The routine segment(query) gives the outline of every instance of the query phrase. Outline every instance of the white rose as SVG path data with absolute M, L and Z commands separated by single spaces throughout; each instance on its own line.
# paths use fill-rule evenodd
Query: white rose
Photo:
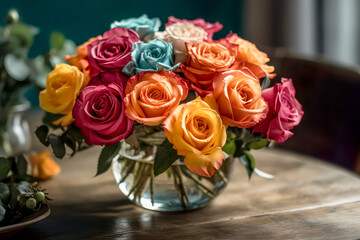
M 155 37 L 169 42 L 172 41 L 175 55 L 175 63 L 182 62 L 186 59 L 186 55 L 187 51 L 186 49 L 185 42 L 198 42 L 207 39 L 207 33 L 204 29 L 188 23 L 175 23 L 165 28 L 165 32 L 156 32 Z

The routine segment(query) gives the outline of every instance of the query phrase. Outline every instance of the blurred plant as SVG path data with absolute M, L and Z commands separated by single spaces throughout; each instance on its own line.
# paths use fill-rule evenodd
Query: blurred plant
M 37 178 L 28 174 L 28 162 L 23 154 L 18 156 L 5 158 L 0 156 L 0 226 L 6 225 L 14 223 L 21 218 L 31 213 L 40 209 L 42 205 L 48 200 L 50 200 L 47 195 L 37 182 Z
M 76 46 L 71 40 L 67 40 L 64 35 L 58 32 L 52 32 L 50 39 L 50 50 L 44 54 L 40 55 L 33 59 L 28 59 L 28 52 L 34 40 L 34 36 L 39 33 L 39 29 L 35 27 L 22 22 L 18 13 L 16 10 L 10 10 L 6 18 L 4 27 L 0 27 L 0 108 L 12 106 L 21 102 L 21 96 L 25 90 L 33 84 L 34 84 L 44 89 L 47 75 L 56 64 L 64 62 L 64 54 L 74 54 Z

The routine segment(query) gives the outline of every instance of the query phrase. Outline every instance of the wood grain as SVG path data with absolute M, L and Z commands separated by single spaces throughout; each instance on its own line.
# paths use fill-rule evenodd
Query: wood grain
M 280 150 L 262 150 L 254 152 L 258 168 L 276 176 L 272 181 L 255 176 L 249 182 L 245 171 L 239 162 L 234 170 L 230 183 L 221 195 L 205 208 L 193 211 L 174 213 L 153 212 L 135 206 L 120 193 L 110 171 L 94 179 L 99 149 L 94 148 L 82 153 L 71 159 L 60 160 L 63 170 L 61 174 L 43 185 L 55 200 L 50 203 L 52 215 L 45 220 L 26 229 L 17 236 L 18 239 L 166 239 L 174 238 L 191 239 L 277 239 L 281 238 L 304 239 L 353 239 L 360 236 L 360 181 L 358 177 L 344 170 L 310 157 Z

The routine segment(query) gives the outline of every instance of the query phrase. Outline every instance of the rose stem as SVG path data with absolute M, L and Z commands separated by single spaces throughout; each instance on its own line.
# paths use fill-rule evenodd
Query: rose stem
M 127 170 L 125 174 L 121 179 L 119 183 L 119 184 L 125 181 L 127 177 L 128 177 L 130 173 L 132 173 L 135 167 L 136 162 L 132 161 L 128 161 L 128 164 L 125 165 L 125 167 Z
M 150 185 L 150 189 L 151 201 L 153 207 L 154 205 L 154 178 L 153 165 L 151 165 L 151 172 Z
M 140 202 L 143 192 L 143 190 L 146 184 L 148 179 L 150 178 L 151 174 L 151 165 L 146 163 L 142 163 L 145 165 L 145 169 L 143 175 L 140 179 L 137 189 L 134 194 L 138 197 L 139 202 Z
M 136 162 L 138 163 L 138 167 L 136 173 L 134 175 L 134 181 L 130 190 L 127 196 L 129 197 L 131 194 L 136 188 L 143 171 L 144 165 L 144 164 L 140 162 Z M 134 201 L 135 199 L 135 195 L 133 199 Z
M 126 166 L 127 168 L 128 162 L 129 160 L 127 158 L 123 158 L 122 162 L 121 163 L 121 167 L 122 171 L 121 169 L 121 174 L 123 174 L 123 171 L 124 173 Z
M 220 177 L 221 177 L 225 184 L 229 183 L 228 182 L 228 181 L 227 177 L 226 177 L 221 169 L 217 169 L 219 170 L 217 172 Z
M 198 188 L 200 190 L 205 194 L 210 197 L 214 197 L 217 195 L 214 192 L 201 183 L 200 180 L 196 179 L 193 175 L 192 177 L 192 173 L 188 172 L 188 170 L 186 169 L 182 169 L 183 174 L 192 180 Z
M 173 173 L 174 183 L 174 185 L 176 189 L 178 195 L 179 201 L 180 199 L 181 204 L 184 209 L 188 207 L 187 206 L 183 199 L 179 184 L 178 185 L 178 181 L 175 167 L 173 166 L 171 166 L 171 169 Z
M 188 201 L 189 202 L 188 198 L 187 191 L 182 181 L 182 179 L 181 174 L 179 170 L 179 166 L 175 165 L 177 166 L 174 166 L 173 170 L 173 174 L 177 176 L 178 178 L 179 186 L 178 184 L 179 188 L 180 191 L 181 195 L 181 196 L 186 206 L 187 209 L 188 205 Z

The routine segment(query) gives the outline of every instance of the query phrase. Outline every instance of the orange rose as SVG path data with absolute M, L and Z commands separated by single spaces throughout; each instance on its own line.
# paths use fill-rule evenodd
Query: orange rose
M 88 86 L 87 85 L 90 80 L 90 76 L 89 71 L 87 68 L 89 65 L 89 63 L 87 59 L 87 53 L 88 55 L 87 48 L 88 44 L 89 44 L 96 40 L 102 39 L 102 38 L 101 34 L 99 36 L 91 38 L 86 42 L 81 45 L 78 46 L 76 50 L 76 54 L 71 56 L 69 55 L 65 55 L 65 60 L 69 62 L 71 64 L 79 68 L 84 74 L 84 82 L 85 82 L 84 86 Z
M 32 175 L 36 178 L 43 180 L 49 179 L 50 178 L 60 173 L 61 169 L 59 165 L 52 159 L 51 154 L 48 150 L 46 150 L 39 154 L 32 153 L 29 157 L 29 160 L 32 166 Z
M 266 53 L 263 52 L 258 49 L 255 44 L 241 38 L 236 34 L 232 34 L 230 33 L 225 39 L 221 39 L 220 42 L 226 46 L 237 46 L 237 55 L 236 57 L 237 61 L 244 62 L 245 67 L 246 67 L 253 71 L 255 75 L 259 78 L 265 77 L 267 73 L 271 73 L 275 71 L 274 67 L 265 64 L 270 61 Z M 275 73 L 270 75 L 271 78 L 275 77 Z
M 87 48 L 88 44 L 89 44 L 96 40 L 102 39 L 102 37 L 100 34 L 99 36 L 91 38 L 86 42 L 81 45 L 78 46 L 76 50 L 76 54 L 71 56 L 67 55 L 65 55 L 65 60 L 69 62 L 71 64 L 81 69 L 81 64 L 78 62 L 82 59 L 86 58 L 88 53 L 87 50 Z
M 208 92 L 212 90 L 212 83 L 213 79 L 217 73 L 227 71 L 231 67 L 235 60 L 236 50 L 224 46 L 218 43 L 212 42 L 201 42 L 199 43 L 186 43 L 187 48 L 189 57 L 186 64 L 181 65 L 181 69 L 184 74 L 196 87 Z M 199 94 L 203 95 L 202 92 L 196 89 L 199 93 Z
M 261 89 L 259 80 L 249 74 L 242 71 L 234 70 L 232 71 L 225 72 L 216 76 L 213 83 L 214 85 L 213 96 L 222 119 L 224 123 L 232 127 L 247 128 L 251 127 L 263 120 L 266 116 L 268 108 L 266 103 L 261 96 Z M 211 96 L 207 96 L 206 101 L 211 100 Z
M 161 71 L 159 72 L 141 72 L 140 74 L 136 75 L 128 80 L 125 91 L 126 96 L 124 100 L 126 108 L 126 115 L 131 119 L 146 125 L 157 125 L 163 122 L 178 106 L 181 100 L 183 100 L 187 97 L 188 89 L 183 79 L 172 71 Z
M 163 124 L 166 136 L 176 150 L 178 155 L 185 156 L 184 161 L 187 167 L 193 172 L 201 176 L 210 177 L 220 168 L 225 158 L 222 148 L 226 141 L 226 128 L 222 123 L 221 119 L 218 113 L 199 97 L 194 100 L 185 104 L 181 104 L 164 122 Z

